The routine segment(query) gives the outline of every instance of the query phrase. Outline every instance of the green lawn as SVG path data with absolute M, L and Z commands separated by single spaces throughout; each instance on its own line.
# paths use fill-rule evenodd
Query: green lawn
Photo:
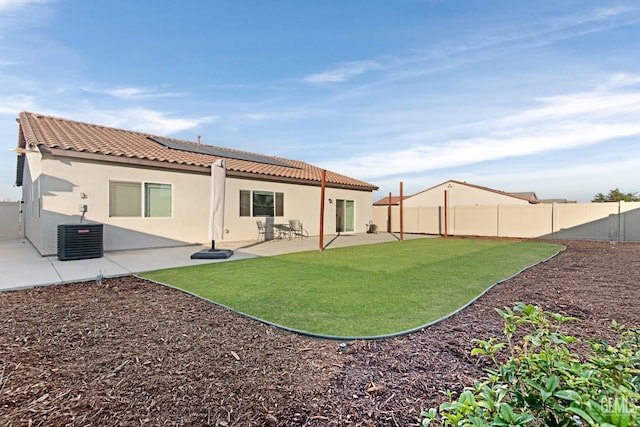
M 538 242 L 521 242 L 448 238 L 444 239 L 419 239 L 317 251 L 161 270 L 145 273 L 141 276 L 177 287 L 258 318 L 290 328 L 312 333 L 335 336 L 374 336 L 405 331 L 422 325 L 455 311 L 495 283 L 514 274 L 523 268 L 547 258 L 561 250 L 562 246 Z

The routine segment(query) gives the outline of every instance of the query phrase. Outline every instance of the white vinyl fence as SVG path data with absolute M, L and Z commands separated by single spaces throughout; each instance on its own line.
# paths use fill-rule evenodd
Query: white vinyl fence
M 23 237 L 22 221 L 21 202 L 0 202 L 0 240 L 17 239 Z
M 640 241 L 640 202 L 614 202 L 610 203 L 588 203 L 517 205 L 451 206 L 446 209 L 446 219 L 444 206 L 403 207 L 403 232 L 424 234 L 445 235 L 529 238 L 546 238 L 576 240 L 616 241 L 625 242 Z M 392 206 L 390 220 L 387 206 L 373 206 L 373 220 L 379 231 L 400 232 L 400 210 L 398 206 Z

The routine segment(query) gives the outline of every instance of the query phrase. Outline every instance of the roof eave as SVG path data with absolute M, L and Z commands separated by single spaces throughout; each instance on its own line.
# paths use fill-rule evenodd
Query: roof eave
M 180 163 L 164 162 L 162 161 L 132 157 L 115 156 L 98 153 L 82 152 L 56 148 L 50 148 L 40 145 L 39 148 L 43 154 L 48 154 L 52 156 L 104 162 L 119 164 L 130 166 L 144 167 L 203 174 L 210 174 L 210 167 L 206 166 L 192 165 Z M 237 178 L 296 184 L 314 186 L 320 186 L 322 182 L 313 180 L 275 176 L 277 175 L 262 174 L 250 172 L 236 171 L 227 169 L 227 176 Z M 355 190 L 372 192 L 378 188 L 374 186 L 367 187 L 351 184 L 341 183 L 326 183 L 327 187 L 334 188 Z

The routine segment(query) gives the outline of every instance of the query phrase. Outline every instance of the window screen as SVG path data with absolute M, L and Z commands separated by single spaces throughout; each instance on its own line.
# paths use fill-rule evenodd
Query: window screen
M 284 217 L 284 193 L 280 192 L 258 191 L 240 190 L 240 216 L 267 217 Z
M 109 217 L 140 217 L 142 210 L 141 183 L 111 181 L 109 184 Z
M 251 216 L 251 191 L 247 190 L 240 190 L 240 216 Z
M 270 217 L 274 216 L 274 192 L 254 191 L 253 194 L 253 216 L 255 217 L 259 216 Z
M 171 184 L 145 183 L 145 217 L 172 217 L 172 188 Z

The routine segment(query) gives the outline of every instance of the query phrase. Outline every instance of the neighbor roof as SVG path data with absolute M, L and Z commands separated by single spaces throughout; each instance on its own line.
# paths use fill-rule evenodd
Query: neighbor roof
M 449 183 L 453 183 L 470 187 L 494 193 L 510 197 L 519 199 L 524 200 L 532 204 L 537 204 L 542 202 L 534 197 L 523 196 L 523 194 L 531 195 L 532 193 L 535 197 L 535 193 L 531 192 L 527 193 L 508 193 L 503 191 L 497 190 L 487 187 L 476 185 L 461 181 L 453 180 L 449 180 L 435 186 L 429 188 L 418 193 L 414 194 L 414 196 L 421 193 L 428 191 L 445 184 Z
M 29 112 L 21 112 L 18 119 L 20 131 L 18 143 L 18 153 L 37 148 L 42 153 L 63 157 L 81 158 L 109 162 L 208 173 L 211 165 L 216 159 L 225 158 L 227 176 L 314 185 L 320 185 L 322 178 L 322 169 L 304 162 L 257 154 L 239 150 L 205 145 L 177 139 L 51 117 Z M 375 185 L 327 170 L 326 177 L 326 186 L 371 191 L 378 189 Z M 18 162 L 17 185 L 21 185 L 21 179 L 24 160 L 21 153 Z
M 534 200 L 539 200 L 535 192 L 529 191 L 531 192 L 512 192 L 508 193 L 510 194 L 517 197 L 529 199 Z
M 391 199 L 387 196 L 373 203 L 374 206 L 386 206 L 393 205 L 391 206 L 399 205 L 401 199 L 400 196 L 391 196 Z M 404 200 L 408 198 L 410 196 L 402 196 L 402 200 Z

